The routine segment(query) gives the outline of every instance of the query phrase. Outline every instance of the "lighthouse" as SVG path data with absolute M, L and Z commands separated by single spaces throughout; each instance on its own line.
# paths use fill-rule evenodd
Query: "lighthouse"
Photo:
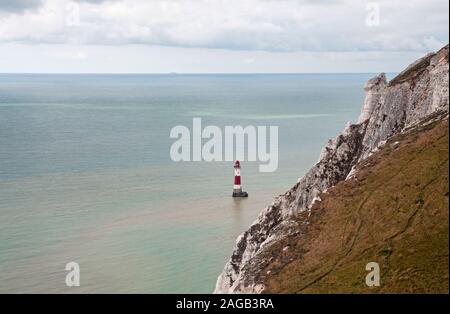
M 233 192 L 232 196 L 235 197 L 248 197 L 248 193 L 242 191 L 241 182 L 241 178 L 240 169 L 241 169 L 239 160 L 236 160 L 234 166 L 234 181 Z

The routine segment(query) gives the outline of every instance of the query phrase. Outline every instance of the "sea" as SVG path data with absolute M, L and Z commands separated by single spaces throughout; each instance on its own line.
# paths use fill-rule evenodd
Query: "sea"
M 166 74 L 150 75 L 0 74 L 0 293 L 212 293 L 217 278 L 230 256 L 237 238 L 277 196 L 287 190 L 317 162 L 322 147 L 344 129 L 346 122 L 356 122 L 364 100 L 363 84 L 374 74 Z M 273 172 L 259 172 L 260 161 L 241 161 L 242 186 L 250 197 L 240 199 L 232 198 L 234 169 L 231 161 L 172 161 L 170 149 L 175 140 L 169 136 L 173 127 L 180 125 L 191 129 L 194 117 L 202 118 L 202 126 L 278 126 L 278 169 Z M 80 269 L 80 286 L 66 286 L 66 264 L 76 262 Z

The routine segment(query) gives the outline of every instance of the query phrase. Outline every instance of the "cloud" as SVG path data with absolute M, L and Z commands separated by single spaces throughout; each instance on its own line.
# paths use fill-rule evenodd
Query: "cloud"
M 256 60 L 253 58 L 247 58 L 243 60 L 243 63 L 246 64 L 251 64 L 255 63 Z
M 67 48 L 50 51 L 50 53 L 48 53 L 49 56 L 57 59 L 74 60 L 84 60 L 88 58 L 88 54 L 84 51 L 78 48 L 74 49 L 73 47 L 69 47 Z
M 0 12 L 19 13 L 21 13 L 27 10 L 32 10 L 37 8 L 42 5 L 42 0 L 4 0 L 0 1 Z
M 372 0 L 329 0 L 323 1 L 301 0 L 149 0 L 43 0 L 39 10 L 29 11 L 31 4 L 38 1 L 5 1 L 5 3 L 22 3 L 21 9 L 12 12 L 23 12 L 0 17 L 0 42 L 6 42 L 101 45 L 121 45 L 134 44 L 217 49 L 290 52 L 297 51 L 420 51 L 434 50 L 448 41 L 448 0 L 412 0 L 408 1 Z M 376 3 L 379 8 L 379 24 L 372 26 L 367 25 L 367 2 Z
M 106 2 L 118 1 L 122 1 L 120 0 L 72 0 L 75 2 L 81 3 L 85 2 L 83 3 L 99 4 Z

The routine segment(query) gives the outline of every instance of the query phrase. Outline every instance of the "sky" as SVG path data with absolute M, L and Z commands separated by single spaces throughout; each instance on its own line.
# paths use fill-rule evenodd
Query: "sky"
M 449 0 L 158 0 L 0 0 L 0 73 L 256 73 L 354 73 L 397 72 L 416 59 L 447 44 L 449 39 Z

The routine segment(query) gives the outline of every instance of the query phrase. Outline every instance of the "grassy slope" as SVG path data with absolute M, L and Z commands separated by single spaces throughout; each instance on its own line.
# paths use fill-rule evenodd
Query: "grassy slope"
M 449 252 L 448 145 L 448 121 L 447 119 L 393 138 L 377 153 L 360 165 L 357 178 L 342 182 L 321 196 L 323 201 L 315 205 L 308 224 L 301 224 L 305 217 L 298 216 L 297 234 L 281 241 L 264 254 L 266 258 L 271 257 L 271 261 L 264 270 L 261 280 L 267 284 L 266 292 L 283 293 L 448 293 Z M 368 273 L 365 269 L 366 264 L 373 261 L 379 263 L 381 271 L 381 286 L 368 288 L 365 283 L 365 278 Z

